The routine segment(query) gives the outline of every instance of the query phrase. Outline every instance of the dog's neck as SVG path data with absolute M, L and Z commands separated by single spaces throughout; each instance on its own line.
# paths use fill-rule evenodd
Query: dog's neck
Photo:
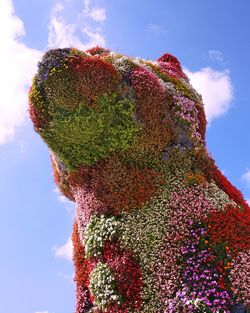
M 175 146 L 171 146 L 167 151 L 158 155 L 148 153 L 146 157 L 141 156 L 136 158 L 132 153 L 129 159 L 121 155 L 116 155 L 101 161 L 91 167 L 82 167 L 75 176 L 82 178 L 78 181 L 74 180 L 74 174 L 70 178 L 72 191 L 77 207 L 81 207 L 81 211 L 85 212 L 86 216 L 81 216 L 84 226 L 92 214 L 118 214 L 123 210 L 127 211 L 134 207 L 140 207 L 156 195 L 164 186 L 173 191 L 178 185 L 181 186 L 198 183 L 209 179 L 207 169 L 211 166 L 212 162 L 204 146 L 199 148 L 182 148 Z

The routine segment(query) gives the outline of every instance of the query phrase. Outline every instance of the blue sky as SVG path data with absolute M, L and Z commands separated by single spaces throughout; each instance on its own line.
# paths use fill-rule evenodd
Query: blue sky
M 27 89 L 36 70 L 36 65 L 43 52 L 50 48 L 72 46 L 83 49 L 99 44 L 120 53 L 152 59 L 156 59 L 164 53 L 169 52 L 177 56 L 188 74 L 192 83 L 202 93 L 209 122 L 207 133 L 207 146 L 219 167 L 232 182 L 242 191 L 246 198 L 250 200 L 250 138 L 249 134 L 250 114 L 250 71 L 250 46 L 248 42 L 250 37 L 249 17 L 250 13 L 250 4 L 248 0 L 235 1 L 231 0 L 210 0 L 204 1 L 186 0 L 104 0 L 100 1 L 88 0 L 38 0 L 34 1 L 22 0 L 0 0 L 0 159 L 1 216 L 0 221 L 0 313 L 74 313 L 74 285 L 72 279 L 71 245 L 69 240 L 74 216 L 74 205 L 59 195 L 54 184 L 48 151 L 45 145 L 33 129 L 27 115 Z

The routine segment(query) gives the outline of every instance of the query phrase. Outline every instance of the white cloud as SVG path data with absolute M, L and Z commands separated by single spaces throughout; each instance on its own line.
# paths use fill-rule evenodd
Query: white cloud
M 74 47 L 79 49 L 84 50 L 96 45 L 105 46 L 105 39 L 102 33 L 101 28 L 99 24 L 106 19 L 106 12 L 104 8 L 94 7 L 95 8 L 90 8 L 91 1 L 87 0 L 83 0 L 84 8 L 81 14 L 75 17 L 74 23 L 70 23 L 66 22 L 64 15 L 64 11 L 68 8 L 60 3 L 57 3 L 51 11 L 50 18 L 49 29 L 48 48 L 55 48 Z M 94 20 L 94 25 L 86 22 L 89 17 L 90 17 L 93 23 Z M 85 38 L 84 43 L 80 38 L 82 35 Z
M 59 272 L 58 275 L 63 278 L 67 280 L 71 283 L 74 283 L 74 278 L 75 274 L 73 273 L 70 275 L 63 272 Z
M 54 191 L 57 195 L 57 199 L 65 206 L 67 212 L 67 216 L 68 215 L 72 218 L 74 218 L 75 204 L 75 203 L 71 201 L 66 197 L 62 194 L 58 187 L 57 187 L 53 189 L 53 193 Z
M 84 50 L 85 46 L 80 40 L 76 34 L 77 26 L 76 24 L 67 24 L 64 19 L 62 14 L 64 7 L 61 5 L 57 4 L 51 11 L 49 27 L 48 48 L 56 48 L 73 47 Z
M 83 12 L 86 14 L 88 14 L 90 10 L 90 6 L 91 0 L 83 0 L 83 3 L 84 7 Z
M 98 22 L 104 21 L 106 18 L 106 10 L 103 8 L 93 8 L 90 13 L 89 15 L 93 18 L 93 20 L 97 21 Z
M 60 191 L 58 187 L 54 188 L 53 191 L 57 194 L 58 198 L 59 201 L 63 203 L 72 203 L 67 199 L 69 198 L 67 198 L 63 195 L 62 194 Z
M 224 56 L 222 52 L 218 50 L 209 50 L 208 53 L 211 60 L 214 60 L 220 62 L 218 63 L 223 63 L 224 59 Z
M 226 175 L 226 171 L 227 173 L 226 169 L 222 169 L 221 172 L 223 175 Z
M 98 45 L 104 47 L 105 45 L 105 40 L 103 36 L 102 35 L 99 30 L 95 31 L 91 30 L 86 27 L 82 30 L 89 38 L 89 42 L 87 44 L 87 48 L 92 47 Z
M 38 312 L 38 311 L 34 313 L 50 313 L 47 311 L 40 311 Z
M 248 199 L 246 200 L 250 207 L 250 199 Z
M 164 26 L 157 24 L 151 23 L 150 22 L 147 26 L 148 31 L 155 33 L 159 35 L 159 34 L 166 33 L 166 28 L 165 30 Z
M 228 70 L 220 71 L 213 70 L 212 68 L 207 67 L 196 72 L 192 72 L 186 69 L 185 72 L 188 76 L 192 85 L 202 96 L 205 107 L 206 116 L 209 123 L 214 119 L 219 117 L 226 113 L 230 107 L 233 99 L 233 88 L 232 83 L 230 77 L 230 73 Z
M 19 40 L 25 35 L 25 30 L 23 22 L 15 15 L 14 8 L 11 0 L 1 0 L 0 21 L 0 40 L 1 44 L 0 55 L 0 66 L 1 70 L 0 75 L 0 144 L 7 142 L 11 139 L 17 127 L 21 125 L 24 120 L 26 112 L 28 100 L 28 88 L 31 84 L 31 80 L 36 70 L 36 66 L 37 62 L 41 56 L 41 52 L 37 50 L 28 47 Z
M 72 242 L 70 237 L 65 244 L 61 246 L 56 246 L 52 248 L 52 249 L 57 257 L 63 258 L 68 260 L 72 261 L 73 255 L 73 247 Z
M 83 6 L 84 4 L 83 12 L 85 17 L 89 17 L 93 19 L 94 21 L 99 22 L 104 21 L 106 18 L 106 9 L 99 7 L 91 7 L 91 0 L 83 0 Z
M 250 170 L 247 170 L 241 177 L 246 183 L 250 185 Z

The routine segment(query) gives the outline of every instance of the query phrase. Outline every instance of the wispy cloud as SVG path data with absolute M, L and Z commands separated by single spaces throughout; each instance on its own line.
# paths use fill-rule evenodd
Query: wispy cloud
M 105 46 L 105 39 L 102 33 L 101 24 L 106 18 L 106 9 L 99 7 L 92 7 L 92 1 L 84 0 L 83 3 L 83 8 L 81 13 L 75 16 L 74 21 L 70 22 L 66 21 L 65 15 L 69 7 L 70 3 L 57 3 L 51 11 L 50 18 L 49 29 L 48 48 L 69 47 L 74 47 L 79 49 L 84 50 L 96 45 Z
M 34 312 L 37 313 L 50 313 L 47 311 L 40 311 L 38 312 Z
M 67 199 L 69 198 L 67 198 L 63 195 L 62 194 L 59 189 L 58 187 L 57 187 L 53 189 L 53 193 L 54 192 L 57 194 L 58 198 L 59 201 L 63 203 L 72 203 Z
M 147 30 L 150 32 L 154 33 L 158 35 L 161 34 L 166 33 L 166 31 L 167 31 L 163 25 L 153 23 L 149 23 L 147 26 Z
M 83 12 L 86 14 L 88 14 L 90 10 L 90 5 L 92 0 L 83 0 L 83 7 L 84 5 Z
M 243 181 L 245 181 L 250 187 L 250 170 L 248 169 L 241 177 Z
M 93 8 L 90 12 L 89 16 L 92 18 L 93 18 L 93 20 L 97 22 L 101 22 L 106 20 L 106 10 L 103 8 Z
M 227 173 L 226 169 L 222 169 L 221 172 L 223 175 L 226 175 L 226 171 Z
M 193 86 L 202 96 L 205 107 L 206 116 L 208 121 L 209 122 L 221 116 L 227 112 L 231 106 L 233 98 L 233 88 L 232 83 L 230 78 L 230 74 L 229 70 L 219 71 L 214 70 L 210 67 L 206 67 L 196 72 L 192 72 L 188 70 L 184 70 L 190 79 L 190 81 Z
M 56 246 L 51 249 L 55 252 L 55 256 L 66 259 L 70 261 L 72 261 L 73 255 L 73 247 L 72 242 L 70 237 L 65 244 L 61 246 Z
M 69 217 L 74 218 L 74 209 L 75 205 L 74 202 L 71 201 L 63 195 L 60 191 L 58 187 L 57 187 L 53 189 L 53 192 L 55 192 L 57 196 L 57 199 L 63 204 L 66 209 L 68 216 L 71 216 Z
M 51 10 L 49 26 L 48 47 L 49 48 L 54 48 L 75 47 L 81 49 L 85 49 L 85 45 L 84 45 L 76 34 L 77 29 L 77 25 L 73 23 L 66 23 L 63 14 L 63 12 L 65 8 L 62 4 L 57 3 L 53 9 Z
M 208 53 L 211 60 L 216 61 L 220 63 L 223 63 L 224 59 L 224 56 L 222 52 L 218 50 L 209 50 Z
M 0 21 L 0 40 L 1 44 L 0 55 L 0 66 L 1 70 L 0 75 L 0 145 L 8 141 L 12 138 L 17 127 L 21 125 L 25 118 L 26 111 L 28 100 L 28 88 L 31 84 L 31 80 L 36 70 L 36 66 L 37 62 L 41 56 L 41 52 L 30 48 L 20 41 L 25 35 L 25 29 L 22 20 L 17 17 L 14 10 L 13 4 L 11 0 L 1 0 Z
M 58 275 L 63 278 L 67 280 L 71 283 L 74 283 L 74 275 L 75 277 L 74 273 L 70 275 L 62 272 L 59 272 Z

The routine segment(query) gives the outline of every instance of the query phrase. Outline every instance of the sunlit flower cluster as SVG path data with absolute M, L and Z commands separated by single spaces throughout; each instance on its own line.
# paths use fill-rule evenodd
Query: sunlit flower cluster
M 249 276 L 250 270 L 250 253 L 249 251 L 247 252 L 240 252 L 236 258 L 234 260 L 234 264 L 232 269 L 230 273 L 230 276 L 232 284 L 232 289 L 238 301 L 241 302 L 241 301 L 248 307 L 250 307 L 250 274 Z
M 219 262 L 216 261 L 216 257 L 208 246 L 207 240 L 204 240 L 206 232 L 204 228 L 198 228 L 191 232 L 191 239 L 188 243 L 187 246 L 182 248 L 182 252 L 184 259 L 185 268 L 182 276 L 182 280 L 186 286 L 190 289 L 189 294 L 196 299 L 198 298 L 202 300 L 207 307 L 210 308 L 211 312 L 216 312 L 218 311 L 230 313 L 229 309 L 232 303 L 230 295 L 224 288 L 225 284 L 221 285 L 224 279 L 223 271 L 220 271 Z
M 100 262 L 96 266 L 90 275 L 90 290 L 92 294 L 93 294 L 95 298 L 94 302 L 97 306 L 99 308 L 104 310 L 111 302 L 120 302 L 120 297 L 117 291 L 117 289 L 115 283 L 115 279 L 113 274 L 107 264 L 104 264 Z
M 166 224 L 165 238 L 159 252 L 159 258 L 162 262 L 156 272 L 156 284 L 160 284 L 159 288 L 163 299 L 171 299 L 176 291 L 178 290 L 183 266 L 180 261 L 182 259 L 181 252 L 181 248 L 190 236 L 190 232 L 195 221 L 200 221 L 207 216 L 207 214 L 214 208 L 206 199 L 205 194 L 206 186 L 197 186 L 195 187 L 189 187 L 177 192 L 172 192 L 169 202 L 167 206 L 168 212 L 168 220 Z
M 196 140 L 201 140 L 201 135 L 199 132 L 199 126 L 198 111 L 193 101 L 189 99 L 184 97 L 174 96 L 175 103 L 175 107 L 174 108 L 176 116 L 181 118 L 182 120 L 187 122 L 191 127 L 192 137 L 198 139 Z
M 99 216 L 92 215 L 90 220 L 84 232 L 84 238 L 83 242 L 85 249 L 86 257 L 96 257 L 101 255 L 105 240 L 106 241 L 112 241 L 117 235 L 119 224 L 119 222 L 114 216 L 107 218 L 103 215 Z

